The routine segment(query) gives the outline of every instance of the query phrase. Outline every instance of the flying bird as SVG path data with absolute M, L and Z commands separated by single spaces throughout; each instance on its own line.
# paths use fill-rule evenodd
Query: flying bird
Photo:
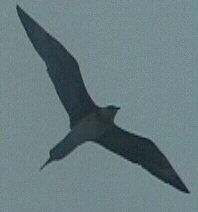
M 186 193 L 190 193 L 189 191 L 166 157 L 152 141 L 146 138 L 133 134 L 122 129 L 114 123 L 114 119 L 117 112 L 120 108 L 112 105 L 105 107 L 100 107 L 95 104 L 88 93 L 84 84 L 77 61 L 57 40 L 48 33 L 35 21 L 17 5 L 17 12 L 24 28 L 34 48 L 46 64 L 48 73 L 54 85 L 56 91 L 62 103 L 70 118 L 70 125 L 71 131 L 67 134 L 63 140 L 50 150 L 50 157 L 40 169 L 40 170 L 50 163 L 64 158 L 77 147 L 87 141 L 92 141 L 100 145 L 114 153 L 121 156 L 127 160 L 137 164 L 141 166 L 153 175 L 160 179 L 164 182 L 169 184 L 181 191 Z

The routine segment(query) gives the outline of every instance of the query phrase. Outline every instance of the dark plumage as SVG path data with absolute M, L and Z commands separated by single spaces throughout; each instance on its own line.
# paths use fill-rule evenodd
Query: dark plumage
M 167 159 L 152 141 L 146 138 L 141 137 L 125 131 L 118 127 L 114 122 L 114 118 L 119 108 L 114 106 L 109 106 L 105 108 L 98 107 L 93 101 L 89 95 L 86 89 L 81 76 L 78 64 L 74 57 L 55 39 L 50 35 L 17 5 L 17 12 L 28 36 L 35 49 L 45 62 L 47 67 L 47 71 L 53 83 L 57 93 L 70 118 L 71 132 L 53 148 L 50 151 L 50 156 L 48 160 L 41 168 L 42 169 L 48 164 L 55 160 L 59 160 L 65 157 L 77 147 L 86 141 L 91 140 L 111 151 L 134 163 L 138 164 L 155 176 L 183 192 L 189 193 L 189 191 Z

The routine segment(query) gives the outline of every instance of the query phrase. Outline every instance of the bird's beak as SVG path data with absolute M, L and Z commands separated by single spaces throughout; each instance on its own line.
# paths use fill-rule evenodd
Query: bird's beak
M 117 111 L 118 110 L 122 109 L 120 107 L 116 107 Z
M 52 162 L 52 159 L 50 157 L 39 170 L 41 171 L 45 166 Z

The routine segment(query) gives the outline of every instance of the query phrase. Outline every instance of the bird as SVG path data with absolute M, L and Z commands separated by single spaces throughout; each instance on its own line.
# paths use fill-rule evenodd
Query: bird
M 113 153 L 120 156 L 125 159 L 142 167 L 153 175 L 159 179 L 184 193 L 190 193 L 190 192 L 166 157 L 160 150 L 154 142 L 147 138 L 128 132 L 115 124 L 114 119 L 120 107 L 112 105 L 101 107 L 95 104 L 87 91 L 81 75 L 79 65 L 77 61 L 66 49 L 63 45 L 52 36 L 25 12 L 21 7 L 17 5 L 16 8 L 19 18 L 35 50 L 46 64 L 48 73 L 56 91 L 58 96 L 69 116 L 70 124 L 70 132 L 57 144 L 49 151 L 49 158 L 40 169 L 41 170 L 54 161 L 58 161 L 64 158 L 71 153 L 74 149 L 88 141 L 92 141 Z

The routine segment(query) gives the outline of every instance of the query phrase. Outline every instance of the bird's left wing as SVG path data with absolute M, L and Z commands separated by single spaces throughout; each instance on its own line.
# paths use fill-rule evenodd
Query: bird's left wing
M 141 165 L 145 169 L 158 178 L 165 182 L 182 191 L 182 192 L 189 193 L 189 191 L 180 178 L 165 156 L 151 140 L 132 134 L 123 130 L 115 125 L 111 129 L 95 141 L 98 142 L 97 143 L 128 160 L 132 162 Z
M 17 12 L 23 25 L 26 32 L 31 42 L 35 49 L 41 57 L 45 62 L 47 67 L 47 71 L 53 83 L 57 93 L 62 103 L 69 115 L 70 119 L 70 124 L 71 128 L 91 111 L 97 107 L 92 100 L 85 87 L 80 71 L 79 66 L 75 58 L 54 38 L 48 33 L 35 21 L 17 5 Z

